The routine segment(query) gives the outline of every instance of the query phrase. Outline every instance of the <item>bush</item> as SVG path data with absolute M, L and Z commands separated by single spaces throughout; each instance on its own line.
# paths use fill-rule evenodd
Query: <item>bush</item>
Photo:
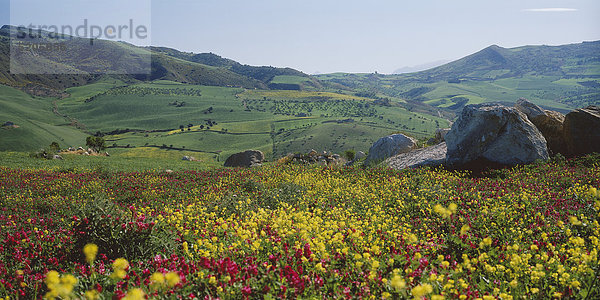
M 159 253 L 170 255 L 177 250 L 176 241 L 178 237 L 167 228 L 155 223 L 153 219 L 149 218 L 142 214 L 138 214 L 132 205 L 129 211 L 122 208 L 113 202 L 102 198 L 96 198 L 81 206 L 74 208 L 74 229 L 75 235 L 73 249 L 82 249 L 88 243 L 95 243 L 109 259 L 141 257 L 149 258 Z M 77 261 L 83 261 L 83 255 L 78 251 L 74 250 L 73 252 L 79 255 L 73 258 Z
M 106 147 L 104 138 L 100 137 L 92 136 L 88 136 L 86 139 L 86 145 L 91 148 L 98 152 L 105 149 Z
M 346 150 L 344 153 L 345 158 L 349 161 L 353 161 L 355 157 L 356 153 L 356 151 L 354 150 Z

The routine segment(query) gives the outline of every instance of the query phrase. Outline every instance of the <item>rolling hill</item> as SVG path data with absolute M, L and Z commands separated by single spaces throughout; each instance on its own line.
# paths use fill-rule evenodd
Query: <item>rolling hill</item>
M 32 55 L 22 52 L 17 69 L 40 72 L 48 69 L 57 74 L 10 74 L 10 50 L 9 37 L 18 30 L 12 26 L 3 26 L 0 30 L 0 83 L 22 89 L 32 94 L 52 96 L 60 96 L 63 89 L 96 82 L 107 73 L 113 77 L 131 83 L 142 81 L 167 80 L 196 85 L 223 86 L 266 89 L 289 89 L 293 90 L 318 89 L 322 87 L 318 81 L 306 74 L 290 68 L 278 68 L 267 66 L 249 66 L 209 53 L 194 54 L 163 47 L 138 47 L 127 43 L 103 40 L 94 40 L 92 46 L 89 39 L 77 38 L 66 36 L 59 39 L 69 51 L 58 51 L 43 55 Z M 130 74 L 144 68 L 145 58 L 150 60 L 151 74 Z M 46 37 L 49 33 L 43 33 L 42 41 L 57 42 Z
M 459 60 L 422 72 L 395 75 L 338 73 L 310 76 L 294 69 L 265 66 L 248 66 L 212 53 L 193 54 L 163 47 L 139 47 L 114 41 L 94 41 L 94 55 L 90 56 L 89 39 L 64 38 L 73 52 L 68 55 L 57 53 L 43 57 L 35 56 L 25 57 L 20 67 L 30 71 L 43 66 L 58 71 L 70 71 L 75 74 L 12 74 L 9 70 L 9 34 L 13 27 L 5 26 L 0 29 L 0 124 L 17 124 L 0 129 L 0 150 L 30 151 L 56 141 L 63 146 L 83 146 L 86 135 L 103 135 L 112 153 L 125 156 L 180 156 L 191 154 L 205 161 L 218 161 L 235 152 L 250 149 L 263 150 L 269 159 L 275 159 L 291 152 L 307 152 L 311 149 L 324 150 L 340 153 L 346 150 L 366 151 L 378 137 L 400 132 L 422 139 L 432 136 L 436 129 L 447 127 L 454 113 L 467 104 L 494 101 L 514 102 L 518 97 L 525 97 L 544 107 L 565 111 L 588 104 L 598 104 L 600 92 L 600 41 L 555 47 L 531 46 L 508 49 L 492 46 Z M 121 71 L 139 67 L 141 56 L 150 56 L 150 74 L 98 74 L 105 71 Z
M 600 103 L 600 41 L 558 46 L 527 46 L 507 49 L 494 45 L 473 54 L 438 67 L 416 73 L 388 75 L 374 74 L 348 74 L 342 73 L 315 75 L 320 81 L 337 83 L 353 89 L 378 93 L 392 97 L 399 97 L 413 103 L 421 103 L 428 104 L 442 110 L 458 111 L 467 104 L 495 101 L 504 102 L 511 102 L 520 97 L 525 97 L 542 106 L 562 111 L 567 111 L 573 108 Z

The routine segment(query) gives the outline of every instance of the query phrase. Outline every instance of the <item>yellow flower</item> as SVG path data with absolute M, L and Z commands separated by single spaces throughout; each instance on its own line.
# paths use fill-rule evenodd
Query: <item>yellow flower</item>
M 128 261 L 123 258 L 118 258 L 113 262 L 112 266 L 114 271 L 112 275 L 111 273 L 111 278 L 116 279 L 122 279 L 126 276 L 126 272 L 125 270 L 129 265 Z
M 98 250 L 98 246 L 94 244 L 89 243 L 84 246 L 83 251 L 85 255 L 86 259 L 87 262 L 91 264 L 95 260 Z
M 423 297 L 428 294 L 432 292 L 433 290 L 432 286 L 428 284 L 424 284 L 416 286 L 411 290 L 411 294 L 416 298 L 420 298 Z
M 533 252 L 534 251 L 539 249 L 537 245 L 534 244 L 530 246 L 530 248 Z
M 557 298 L 561 298 L 562 297 L 562 293 L 558 292 L 554 292 L 553 295 L 553 297 Z
M 396 275 L 392 277 L 390 284 L 396 291 L 399 291 L 405 287 L 406 285 L 405 281 L 403 280 L 401 276 L 397 275 Z
M 593 197 L 598 195 L 598 190 L 595 188 L 590 186 L 589 191 L 589 195 L 591 195 Z
M 532 288 L 531 291 L 533 294 L 537 294 L 539 291 L 539 289 L 537 288 Z
M 516 288 L 518 285 L 518 283 L 516 279 L 513 279 L 509 284 L 512 288 Z
M 84 295 L 86 299 L 87 300 L 95 300 L 99 299 L 99 294 L 97 290 L 87 290 Z
M 431 298 L 431 300 L 443 300 L 446 298 L 442 295 L 433 295 Z M 461 299 L 466 299 L 466 296 L 464 295 L 462 295 L 458 298 Z M 465 296 L 464 297 L 464 298 L 461 297 Z
M 172 272 L 165 274 L 166 283 L 170 286 L 168 287 L 173 287 L 179 283 L 180 282 L 180 278 L 178 274 L 176 272 Z M 215 277 L 210 277 L 213 278 Z
M 129 265 L 128 261 L 126 259 L 122 258 L 118 258 L 113 262 L 112 266 L 114 270 L 125 270 Z
M 45 282 L 50 289 L 51 285 L 55 285 L 59 283 L 60 281 L 59 277 L 59 273 L 57 271 L 51 270 L 46 275 L 46 277 Z
M 138 288 L 134 288 L 134 289 L 129 290 L 126 295 L 123 299 L 126 300 L 145 300 L 145 294 L 143 290 Z
M 322 265 L 322 263 L 319 263 L 315 265 L 315 267 L 318 271 L 323 272 L 325 272 L 325 270 Z
M 209 279 L 209 284 L 214 285 L 218 284 L 217 283 L 217 281 L 215 277 L 213 276 L 212 275 Z
M 163 284 L 165 281 L 165 276 L 161 273 L 159 272 L 155 272 L 150 278 L 151 281 L 156 283 Z
M 77 280 L 74 276 L 70 274 L 60 277 L 58 272 L 54 271 L 51 271 L 47 273 L 45 281 L 47 286 L 49 290 L 44 297 L 46 298 L 53 299 L 57 297 L 65 298 L 69 298 L 74 288 L 74 286 L 77 282 Z
M 470 226 L 465 224 L 465 225 L 462 226 L 460 232 L 461 235 L 465 235 L 470 229 Z
M 455 213 L 457 209 L 457 204 L 455 203 L 450 203 L 448 207 L 448 209 L 452 212 L 450 213 Z
M 491 246 L 492 242 L 492 239 L 489 237 L 487 237 L 483 239 L 480 243 L 480 248 L 483 248 L 487 246 Z
M 577 226 L 582 225 L 582 222 L 578 220 L 579 219 L 575 216 L 570 216 L 569 219 L 570 223 L 573 225 Z
M 391 296 L 391 294 L 387 292 L 383 292 L 385 293 L 382 293 L 382 299 L 389 299 Z
M 581 283 L 579 281 L 575 280 L 576 281 L 572 281 L 570 284 L 571 287 L 574 288 L 578 289 L 581 285 Z

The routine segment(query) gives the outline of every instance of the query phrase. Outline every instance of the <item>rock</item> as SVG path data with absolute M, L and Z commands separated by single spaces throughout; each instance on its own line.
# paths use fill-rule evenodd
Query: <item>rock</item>
M 183 156 L 182 159 L 184 161 L 190 161 L 190 157 L 188 156 Z
M 539 159 L 548 159 L 549 157 L 545 138 L 535 126 L 529 120 L 525 114 L 514 108 L 492 103 L 474 105 L 466 105 L 459 117 L 445 137 L 447 148 L 447 163 L 454 166 L 465 165 L 471 162 L 482 159 L 494 163 L 510 165 L 529 163 Z
M 563 135 L 567 150 L 569 156 L 582 155 L 594 152 L 600 153 L 600 106 L 588 106 L 588 107 L 572 111 L 566 115 L 563 125 Z
M 78 147 L 77 151 L 78 150 L 84 151 L 83 147 Z
M 415 168 L 422 166 L 436 166 L 443 165 L 446 160 L 447 147 L 445 142 L 443 142 L 433 146 L 415 150 L 397 155 L 390 158 L 385 161 L 385 164 L 395 169 Z
M 106 157 L 110 157 L 110 154 L 107 152 L 106 152 L 104 154 Z
M 565 139 L 564 141 L 563 130 L 564 115 L 555 111 L 545 110 L 523 98 L 520 98 L 515 105 L 515 108 L 527 115 L 528 119 L 535 125 L 542 134 L 546 140 L 548 149 L 551 154 L 555 154 L 559 153 L 566 154 Z
M 165 173 L 170 173 L 168 174 L 173 173 L 173 170 L 167 169 L 166 168 Z
M 355 154 L 354 161 L 357 161 L 366 157 L 366 154 L 364 153 L 365 152 L 359 151 Z
M 396 134 L 381 138 L 378 140 L 370 147 L 368 156 L 364 163 L 366 165 L 376 164 L 383 161 L 388 158 L 399 154 L 409 152 L 417 147 L 416 141 L 412 138 L 401 134 Z
M 64 158 L 59 155 L 53 155 L 53 158 L 51 159 L 58 160 L 64 160 L 62 159 Z
M 83 154 L 84 156 L 88 156 L 91 154 L 88 152 L 84 152 Z
M 439 143 L 444 142 L 444 139 L 446 135 L 451 129 L 449 128 L 445 128 L 441 129 L 437 129 L 435 133 L 435 137 L 434 139 L 435 143 Z
M 533 121 L 533 117 L 534 118 L 542 116 L 545 116 L 545 111 L 540 107 L 524 98 L 519 98 L 515 105 L 515 108 L 523 113 L 528 117 L 530 121 Z
M 264 159 L 264 155 L 261 151 L 253 150 L 249 150 L 234 154 L 227 158 L 224 165 L 226 167 L 249 167 L 260 166 Z

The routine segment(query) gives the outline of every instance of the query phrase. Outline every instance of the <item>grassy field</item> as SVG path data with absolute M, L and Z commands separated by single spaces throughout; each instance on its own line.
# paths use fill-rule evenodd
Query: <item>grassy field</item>
M 161 171 L 170 170 L 176 171 L 191 170 L 206 170 L 223 166 L 215 161 L 212 156 L 204 157 L 195 153 L 189 152 L 170 151 L 161 149 L 150 148 L 146 149 L 131 149 L 127 151 L 120 149 L 114 149 L 111 153 L 111 157 L 95 156 L 70 155 L 62 154 L 63 160 L 50 160 L 35 158 L 31 158 L 27 152 L 0 152 L 0 166 L 25 169 L 43 169 L 61 171 L 88 171 L 93 170 L 111 172 Z M 183 161 L 181 155 L 192 155 L 199 160 L 195 162 Z
M 247 90 L 235 88 L 186 85 L 165 81 L 124 86 L 121 81 L 105 80 L 96 84 L 68 89 L 72 96 L 59 101 L 58 110 L 76 120 L 89 132 L 104 132 L 108 148 L 119 149 L 130 155 L 140 154 L 142 149 L 170 149 L 174 152 L 188 152 L 221 162 L 233 153 L 249 149 L 263 150 L 269 160 L 294 152 L 306 152 L 312 149 L 325 150 L 340 153 L 349 149 L 366 152 L 373 142 L 383 136 L 398 132 L 403 132 L 419 138 L 433 135 L 436 128 L 442 128 L 448 126 L 448 120 L 410 112 L 397 105 L 383 106 L 376 104 L 373 99 L 352 95 L 328 92 L 270 90 Z
M 403 170 L 377 168 L 271 165 L 248 169 L 204 169 L 200 164 L 162 159 L 147 160 L 118 158 L 70 157 L 61 162 L 47 161 L 33 164 L 19 154 L 0 153 L 0 238 L 3 242 L 0 254 L 0 295 L 13 299 L 61 298 L 138 299 L 205 298 L 240 299 L 414 299 L 599 299 L 599 268 L 600 158 L 597 154 L 571 160 L 559 159 L 489 172 L 474 177 L 468 173 L 426 168 Z M 167 167 L 180 171 L 164 172 Z
M 463 80 L 459 83 L 451 83 L 445 81 L 425 82 L 408 76 L 412 75 L 382 75 L 376 76 L 372 74 L 345 74 L 337 73 L 315 76 L 321 80 L 338 81 L 348 86 L 359 89 L 372 89 L 380 91 L 385 95 L 423 102 L 438 108 L 460 110 L 464 105 L 488 102 L 504 102 L 513 103 L 521 97 L 527 98 L 534 103 L 546 108 L 566 112 L 572 109 L 600 103 L 600 93 L 594 83 L 599 84 L 599 80 L 593 76 L 574 79 L 568 79 L 558 76 L 546 76 L 529 74 L 518 77 L 485 80 Z M 463 97 L 469 100 L 454 107 L 456 103 L 451 100 L 456 97 Z M 416 92 L 421 89 L 424 93 Z
M 71 126 L 65 118 L 55 115 L 52 109 L 52 103 L 54 99 L 48 98 L 33 97 L 19 90 L 5 86 L 0 85 L 0 126 L 6 122 L 12 122 L 19 128 L 7 127 L 0 127 L 0 151 L 12 150 L 17 151 L 25 151 L 38 149 L 48 145 L 55 140 L 63 147 L 79 145 L 85 140 L 86 135 L 82 132 Z

